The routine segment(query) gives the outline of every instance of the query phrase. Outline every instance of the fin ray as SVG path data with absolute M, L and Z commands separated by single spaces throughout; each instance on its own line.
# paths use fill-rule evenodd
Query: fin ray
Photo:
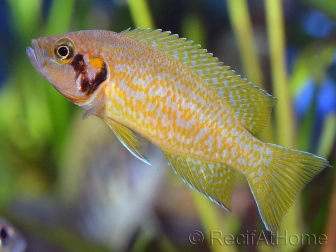
M 103 118 L 104 120 L 107 124 L 112 130 L 120 142 L 136 157 L 147 164 L 151 166 L 152 166 L 150 162 L 144 153 L 143 146 L 142 146 L 134 132 L 133 132 L 125 126 L 124 126 L 109 118 Z
M 265 159 L 267 160 L 254 170 L 247 173 L 247 179 L 252 192 L 258 207 L 259 212 L 264 223 L 267 229 L 273 232 L 279 229 L 279 223 L 291 205 L 298 194 L 313 177 L 324 168 L 328 166 L 328 161 L 324 159 L 309 153 L 285 148 L 272 144 L 267 144 L 266 156 Z
M 167 153 L 164 153 L 165 157 L 176 173 L 182 177 L 183 181 L 189 184 L 189 186 L 224 208 L 229 211 L 231 211 L 231 200 L 235 179 L 235 170 L 229 166 L 219 163 L 213 163 L 209 162 L 180 156 Z

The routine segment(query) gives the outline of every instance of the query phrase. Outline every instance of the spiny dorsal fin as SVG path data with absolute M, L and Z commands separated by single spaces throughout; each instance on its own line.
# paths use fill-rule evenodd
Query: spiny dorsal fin
M 227 66 L 226 66 L 210 53 L 207 53 L 207 49 L 202 49 L 200 45 L 196 45 L 193 41 L 180 38 L 177 34 L 171 35 L 170 31 L 162 32 L 162 30 L 141 29 L 137 28 L 132 30 L 130 29 L 120 32 L 124 35 L 145 43 L 170 55 L 181 62 L 204 80 L 209 85 L 216 90 L 226 101 L 231 107 L 240 121 L 246 129 L 253 133 L 260 133 L 266 125 L 269 119 L 271 111 L 276 102 L 274 97 L 243 79 Z
M 176 173 L 182 177 L 183 181 L 189 184 L 189 186 L 219 205 L 225 208 L 226 210 L 231 211 L 231 201 L 232 195 L 235 179 L 235 170 L 229 166 L 219 163 L 212 163 L 205 161 L 195 159 L 191 158 L 186 158 L 181 156 L 164 153 L 165 157 Z

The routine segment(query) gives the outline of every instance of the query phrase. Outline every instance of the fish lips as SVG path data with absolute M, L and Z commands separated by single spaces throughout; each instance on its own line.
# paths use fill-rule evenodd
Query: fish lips
M 42 58 L 41 51 L 37 40 L 33 39 L 31 42 L 33 48 L 29 47 L 26 48 L 26 53 L 29 59 L 32 64 L 40 74 L 44 75 L 43 74 L 41 70 L 42 70 L 42 66 L 41 62 Z

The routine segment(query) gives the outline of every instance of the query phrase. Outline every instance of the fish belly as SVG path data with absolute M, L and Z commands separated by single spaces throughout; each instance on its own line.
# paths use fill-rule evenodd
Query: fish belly
M 179 79 L 175 76 L 168 76 L 170 81 L 166 81 L 164 75 L 160 78 L 152 76 L 128 78 L 126 70 L 110 89 L 106 96 L 109 97 L 105 107 L 110 117 L 134 131 L 140 134 L 165 152 L 174 153 L 213 162 L 219 162 L 231 165 L 243 172 L 245 170 L 255 145 L 260 146 L 261 142 L 254 138 L 240 123 L 223 98 L 199 80 L 191 78 L 187 72 L 179 74 Z

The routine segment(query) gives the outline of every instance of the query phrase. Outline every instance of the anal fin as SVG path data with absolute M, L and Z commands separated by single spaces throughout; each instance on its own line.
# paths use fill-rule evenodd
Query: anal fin
M 112 130 L 121 143 L 136 157 L 142 161 L 149 165 L 151 165 L 150 161 L 148 159 L 145 155 L 143 149 L 143 147 L 139 141 L 139 140 L 135 133 L 125 126 L 107 117 L 103 119 Z
M 176 172 L 182 177 L 183 181 L 189 184 L 189 186 L 201 193 L 208 198 L 224 208 L 229 211 L 231 211 L 231 201 L 232 195 L 235 179 L 235 170 L 229 166 L 221 163 L 213 163 L 209 162 L 186 157 L 184 157 L 167 153 L 164 154 L 168 162 Z

